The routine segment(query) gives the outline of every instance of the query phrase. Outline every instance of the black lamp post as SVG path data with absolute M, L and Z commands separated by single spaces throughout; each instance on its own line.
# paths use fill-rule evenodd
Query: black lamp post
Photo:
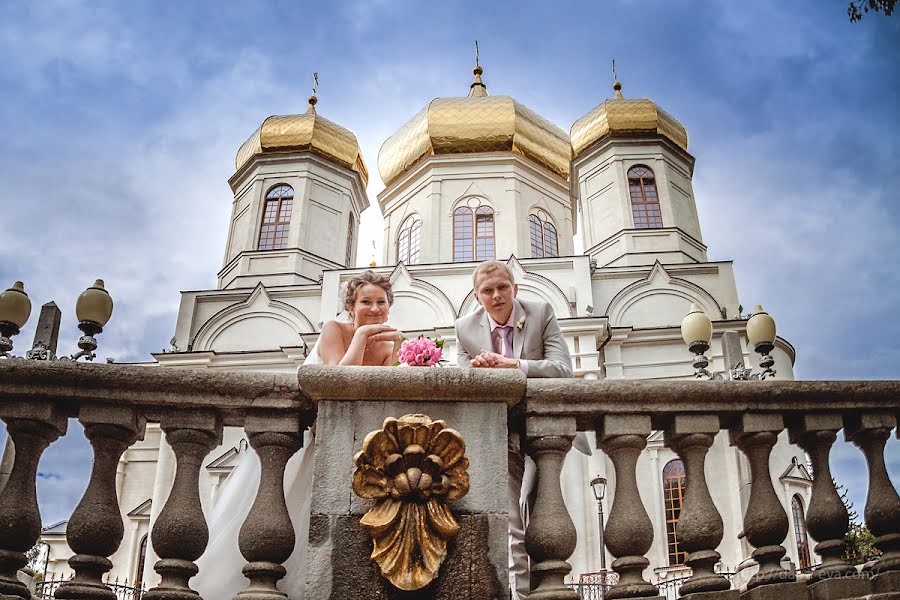
M 604 533 L 604 524 L 603 501 L 605 495 L 607 483 L 606 478 L 598 476 L 591 480 L 590 484 L 594 495 L 598 502 L 599 532 L 600 560 L 600 570 L 602 579 L 601 588 L 601 598 L 605 598 L 606 584 L 606 563 Z

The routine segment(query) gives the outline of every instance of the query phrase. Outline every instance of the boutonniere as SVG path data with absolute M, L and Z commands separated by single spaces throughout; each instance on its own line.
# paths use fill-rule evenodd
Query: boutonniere
M 517 329 L 521 330 L 524 327 L 526 318 L 527 317 L 523 316 L 517 321 L 516 325 Z

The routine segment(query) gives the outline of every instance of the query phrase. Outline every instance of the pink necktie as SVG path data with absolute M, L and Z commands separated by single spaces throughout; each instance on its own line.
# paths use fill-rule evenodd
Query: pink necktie
M 498 339 L 498 353 L 508 358 L 513 358 L 513 350 L 511 340 L 511 336 L 512 328 L 508 326 L 500 326 L 495 329 Z

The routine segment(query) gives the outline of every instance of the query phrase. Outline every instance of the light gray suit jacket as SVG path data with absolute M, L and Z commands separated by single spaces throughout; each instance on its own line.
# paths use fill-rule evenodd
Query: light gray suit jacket
M 513 321 L 516 325 L 513 334 L 513 356 L 518 359 L 527 362 L 528 377 L 555 377 L 559 378 L 572 377 L 573 371 L 570 354 L 552 308 L 545 302 L 514 299 Z M 483 307 L 479 307 L 475 312 L 456 321 L 457 353 L 458 366 L 467 368 L 471 359 L 483 350 L 494 351 L 488 314 Z M 522 328 L 517 326 L 525 317 Z

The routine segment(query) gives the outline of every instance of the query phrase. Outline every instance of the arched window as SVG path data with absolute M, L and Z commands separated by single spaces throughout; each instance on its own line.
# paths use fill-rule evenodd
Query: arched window
M 421 220 L 416 215 L 412 215 L 405 220 L 403 224 L 397 240 L 397 261 L 406 264 L 418 264 L 420 257 Z
M 661 212 L 653 170 L 643 166 L 634 166 L 628 172 L 629 189 L 635 228 L 640 229 L 659 228 L 663 227 Z
M 799 495 L 794 495 L 792 499 L 792 511 L 795 536 L 798 553 L 799 568 L 803 569 L 811 566 L 809 547 L 804 511 L 803 502 Z
M 259 239 L 258 250 L 275 250 L 287 247 L 288 233 L 292 209 L 294 191 L 290 186 L 282 184 L 271 189 L 267 194 L 263 212 L 262 225 Z
M 494 226 L 494 212 L 490 206 L 484 205 L 476 198 L 470 198 L 466 205 L 461 206 L 456 209 L 453 216 L 454 232 L 454 262 L 477 261 L 491 260 L 495 258 Z
M 559 256 L 557 230 L 550 220 L 548 215 L 542 210 L 538 210 L 536 214 L 531 214 L 529 217 L 530 234 L 532 257 L 555 257 Z
M 139 547 L 139 552 L 137 566 L 137 570 L 134 579 L 134 587 L 141 588 L 143 579 L 143 574 L 146 557 L 148 535 L 146 533 L 141 540 Z
M 676 529 L 677 522 L 681 511 L 686 479 L 683 461 L 675 459 L 667 463 L 663 470 L 663 484 L 668 552 L 668 560 L 670 565 L 681 565 L 685 563 L 686 552 L 682 551 L 677 538 Z

